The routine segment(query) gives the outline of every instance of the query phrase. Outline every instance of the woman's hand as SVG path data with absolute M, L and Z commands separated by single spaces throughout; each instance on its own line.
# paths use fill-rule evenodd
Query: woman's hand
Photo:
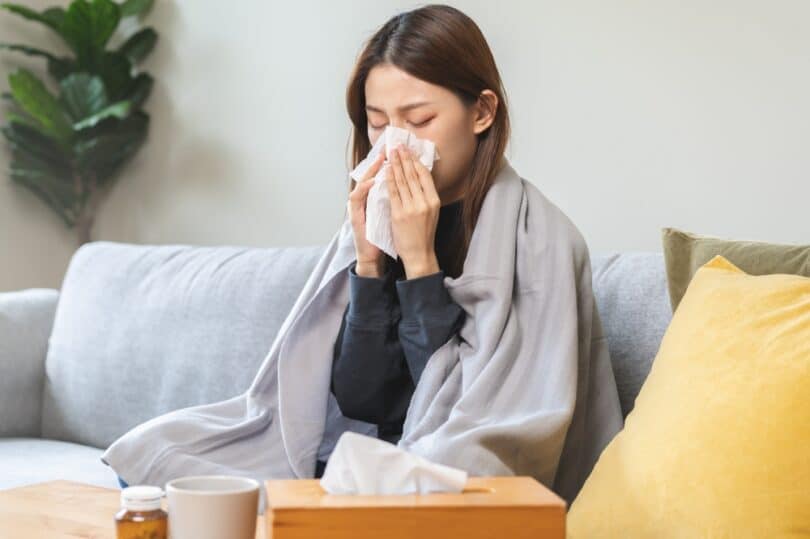
M 407 279 L 415 278 L 434 273 L 440 270 L 434 247 L 435 236 L 441 203 L 430 171 L 405 147 L 400 145 L 391 152 L 391 163 L 386 178 L 391 206 L 392 234 L 395 248 L 404 265 Z
M 366 206 L 368 193 L 374 182 L 374 178 L 385 159 L 384 147 L 379 155 L 350 193 L 347 205 L 352 225 L 357 262 L 355 269 L 358 276 L 369 277 L 381 277 L 384 272 L 384 259 L 382 251 L 366 239 Z

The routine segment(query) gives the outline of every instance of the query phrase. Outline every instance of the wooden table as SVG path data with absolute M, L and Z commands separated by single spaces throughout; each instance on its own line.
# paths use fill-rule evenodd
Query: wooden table
M 54 481 L 0 491 L 0 537 L 18 539 L 72 539 L 81 538 L 104 539 L 115 539 L 114 517 L 120 506 L 120 490 L 99 487 L 67 481 Z M 258 517 L 256 539 L 264 539 L 265 526 L 263 517 Z

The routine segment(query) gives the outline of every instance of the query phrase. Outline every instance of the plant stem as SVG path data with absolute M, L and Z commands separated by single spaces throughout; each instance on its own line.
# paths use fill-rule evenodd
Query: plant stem
M 91 241 L 91 232 L 95 219 L 97 210 L 101 200 L 102 191 L 97 187 L 96 178 L 94 173 L 90 173 L 87 179 L 87 190 L 88 196 L 76 223 L 76 232 L 80 246 Z
M 77 235 L 80 246 L 91 241 L 90 234 L 94 219 L 93 215 L 85 215 L 83 214 L 78 220 L 76 224 Z

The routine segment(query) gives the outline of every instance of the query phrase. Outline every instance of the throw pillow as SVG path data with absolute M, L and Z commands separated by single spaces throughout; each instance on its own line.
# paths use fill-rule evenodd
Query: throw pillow
M 810 318 L 810 278 L 784 274 L 751 276 L 721 256 L 716 256 L 697 271 L 667 329 L 649 375 L 622 430 L 605 448 L 568 512 L 568 538 L 624 538 L 745 537 L 792 538 L 810 534 Z
M 722 255 L 743 271 L 752 275 L 761 275 L 781 273 L 810 276 L 810 246 L 775 244 L 762 242 L 729 240 L 686 232 L 672 228 L 663 228 L 662 233 L 663 252 L 665 259 L 668 285 L 672 310 L 676 309 L 690 281 L 698 268 L 717 255 Z

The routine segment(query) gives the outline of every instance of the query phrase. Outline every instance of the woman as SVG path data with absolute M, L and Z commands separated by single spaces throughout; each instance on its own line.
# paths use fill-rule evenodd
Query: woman
M 430 172 L 407 148 L 394 149 L 385 179 L 391 204 L 392 232 L 399 259 L 394 260 L 364 238 L 366 198 L 385 156 L 383 151 L 360 183 L 353 185 L 347 205 L 355 238 L 356 262 L 349 268 L 350 298 L 335 346 L 335 356 L 331 388 L 345 416 L 377 424 L 379 438 L 395 443 L 399 440 L 410 399 L 427 360 L 463 324 L 464 312 L 448 293 L 443 283 L 446 274 L 456 278 L 461 274 L 466 244 L 475 225 L 476 212 L 508 139 L 509 124 L 500 77 L 482 35 L 470 19 L 449 6 L 428 6 L 393 17 L 371 38 L 362 53 L 349 85 L 347 102 L 356 133 L 364 133 L 355 140 L 355 158 L 364 156 L 389 124 L 410 130 L 417 138 L 434 141 L 442 157 Z M 315 477 L 320 477 L 327 463 L 318 460 Z M 468 51 L 485 53 L 474 57 Z
M 381 160 L 368 170 L 364 180 L 350 186 L 348 217 L 326 248 L 278 334 L 249 391 L 230 400 L 171 412 L 141 425 L 115 442 L 102 456 L 125 480 L 158 484 L 183 474 L 226 473 L 262 478 L 319 477 L 339 437 L 348 430 L 375 435 L 430 460 L 466 469 L 472 475 L 532 475 L 571 503 L 604 447 L 623 425 L 616 386 L 591 287 L 590 260 L 584 239 L 564 213 L 511 167 L 504 155 L 510 131 L 504 91 L 492 54 L 477 25 L 459 10 L 445 5 L 430 5 L 392 17 L 365 45 L 348 86 L 347 105 L 353 128 L 353 164 L 364 158 L 387 124 L 401 127 L 435 143 L 441 157 L 429 171 L 408 152 L 393 152 L 387 180 L 397 261 L 385 255 L 365 239 L 365 200 Z

